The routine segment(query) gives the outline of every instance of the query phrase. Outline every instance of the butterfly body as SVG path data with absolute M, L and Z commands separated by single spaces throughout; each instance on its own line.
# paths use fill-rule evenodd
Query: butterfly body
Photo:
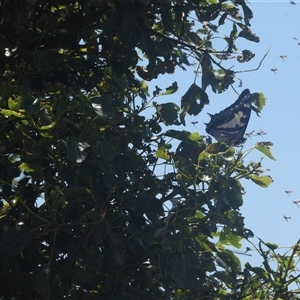
M 218 113 L 214 115 L 210 115 L 211 119 L 209 123 L 206 124 L 206 132 L 214 137 L 218 141 L 226 144 L 229 146 L 236 146 L 242 144 L 247 139 L 243 138 L 251 115 L 252 97 L 249 89 L 245 89 L 241 94 L 237 100 L 232 105 Z

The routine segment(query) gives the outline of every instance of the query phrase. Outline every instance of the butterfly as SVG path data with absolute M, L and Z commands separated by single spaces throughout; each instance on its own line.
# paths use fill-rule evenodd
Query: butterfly
M 244 137 L 245 132 L 250 118 L 252 106 L 252 96 L 249 89 L 245 89 L 240 95 L 236 101 L 230 106 L 218 113 L 214 115 L 209 114 L 211 118 L 210 123 L 205 123 L 206 127 L 206 132 L 214 137 L 216 140 L 229 146 L 236 146 L 244 143 L 246 140 Z

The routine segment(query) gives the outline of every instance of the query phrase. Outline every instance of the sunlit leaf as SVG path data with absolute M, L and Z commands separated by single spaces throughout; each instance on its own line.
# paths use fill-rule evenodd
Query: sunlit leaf
M 171 157 L 170 156 L 168 150 L 164 148 L 159 148 L 156 152 L 156 157 L 159 158 L 167 160 Z
M 265 97 L 263 93 L 252 93 L 252 101 L 259 110 L 261 111 L 266 104 L 267 98 Z
M 260 186 L 265 188 L 269 186 L 273 181 L 272 177 L 267 175 L 263 176 L 259 176 L 252 174 L 248 177 L 253 181 L 253 182 Z
M 259 150 L 261 152 L 271 159 L 274 160 L 276 160 L 272 154 L 270 150 L 270 147 L 273 146 L 273 143 L 269 142 L 260 142 L 255 145 L 255 149 Z
M 239 249 L 242 247 L 242 244 L 240 243 L 242 239 L 240 236 L 234 234 L 230 231 L 228 227 L 225 227 L 221 232 L 219 237 L 219 241 L 218 243 L 226 245 L 230 245 L 235 247 Z
M 278 245 L 274 243 L 273 243 L 268 242 L 264 243 L 268 248 L 272 250 L 276 250 L 279 246 Z

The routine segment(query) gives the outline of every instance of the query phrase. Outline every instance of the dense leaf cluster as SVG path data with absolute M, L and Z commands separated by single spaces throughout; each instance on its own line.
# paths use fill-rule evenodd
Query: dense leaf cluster
M 254 55 L 248 50 L 238 51 L 234 42 L 241 37 L 258 43 L 258 38 L 249 30 L 252 13 L 244 0 L 238 1 L 163 1 L 159 0 L 121 1 L 103 0 L 55 1 L 18 0 L 0 2 L 0 69 L 0 176 L 1 194 L 0 299 L 226 299 L 263 299 L 269 295 L 287 295 L 287 277 L 295 266 L 294 259 L 281 260 L 275 272 L 267 263 L 271 254 L 275 258 L 275 245 L 261 243 L 259 250 L 265 261 L 264 269 L 247 265 L 243 271 L 239 259 L 225 246 L 230 245 L 240 248 L 241 240 L 254 236 L 251 230 L 245 228 L 239 209 L 244 191 L 238 179 L 247 178 L 262 186 L 268 186 L 273 180 L 264 174 L 260 163 L 244 164 L 244 153 L 218 144 L 209 144 L 203 136 L 185 131 L 170 130 L 163 133 L 162 125 L 182 125 L 186 113 L 198 115 L 208 100 L 205 90 L 209 85 L 214 92 L 222 92 L 234 83 L 235 73 L 220 65 L 225 59 L 233 58 L 240 62 L 249 61 Z M 181 109 L 173 103 L 153 103 L 157 113 L 148 119 L 141 115 L 155 97 L 176 92 L 176 82 L 164 91 L 158 85 L 151 98 L 145 80 L 149 81 L 166 73 L 174 73 L 176 68 L 189 68 L 190 58 L 197 59 L 202 75 L 202 87 L 193 83 L 182 99 Z M 225 46 L 222 50 L 215 49 L 212 40 L 226 21 L 232 23 L 232 31 L 224 38 Z M 271 158 L 270 143 L 261 143 L 255 147 Z M 171 151 L 170 137 L 179 141 L 176 151 Z M 291 257 L 299 250 L 296 246 Z

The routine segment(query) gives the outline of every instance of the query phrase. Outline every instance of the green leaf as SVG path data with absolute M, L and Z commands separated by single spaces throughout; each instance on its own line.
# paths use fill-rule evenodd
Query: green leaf
M 250 270 L 256 274 L 260 276 L 259 277 L 263 279 L 268 281 L 269 277 L 268 279 L 268 274 L 263 268 L 257 267 L 251 267 Z
M 18 112 L 19 110 L 19 102 L 16 101 L 12 99 L 8 99 L 8 107 L 10 110 Z
M 197 210 L 195 216 L 196 218 L 201 219 L 205 217 L 205 213 L 204 215 L 201 211 Z
M 264 154 L 268 157 L 273 160 L 276 160 L 272 154 L 270 150 L 270 147 L 273 146 L 273 143 L 269 142 L 260 142 L 256 144 L 254 148 L 258 150 Z
M 22 163 L 19 165 L 19 169 L 25 173 L 26 174 L 41 174 L 40 170 L 36 165 L 27 163 Z
M 160 159 L 168 160 L 170 159 L 170 155 L 169 154 L 168 149 L 164 148 L 165 147 L 160 147 L 155 153 L 157 158 L 162 158 Z
M 241 270 L 241 263 L 237 256 L 231 251 L 229 250 L 221 250 L 223 251 L 218 251 L 216 257 L 217 255 L 217 261 L 221 267 L 222 266 L 225 270 Z
M 231 232 L 229 227 L 225 227 L 221 232 L 220 234 L 218 243 L 225 245 L 229 245 L 233 246 L 238 249 L 239 249 L 243 246 L 242 245 L 240 242 L 242 239 L 243 238 Z
M 78 100 L 80 104 L 83 107 L 87 109 L 91 109 L 92 107 L 91 101 L 86 95 L 82 94 L 78 94 L 77 97 Z
M 263 176 L 259 176 L 255 175 L 251 174 L 253 175 L 249 175 L 249 177 L 252 181 L 260 186 L 265 188 L 269 186 L 273 181 L 272 177 L 267 175 Z
M 266 104 L 267 99 L 264 95 L 263 93 L 252 93 L 252 101 L 256 107 L 257 107 L 260 112 Z
M 4 109 L 0 109 L 0 113 L 5 116 L 10 117 L 12 116 L 15 117 L 23 119 L 26 117 L 24 113 L 12 111 L 13 110 Z
M 268 242 L 264 243 L 268 248 L 272 250 L 276 250 L 279 246 L 278 245 L 274 243 L 273 243 Z
M 224 271 L 218 271 L 213 274 L 213 277 L 217 278 L 223 282 L 226 283 L 231 283 L 232 281 L 232 277 L 228 272 Z

